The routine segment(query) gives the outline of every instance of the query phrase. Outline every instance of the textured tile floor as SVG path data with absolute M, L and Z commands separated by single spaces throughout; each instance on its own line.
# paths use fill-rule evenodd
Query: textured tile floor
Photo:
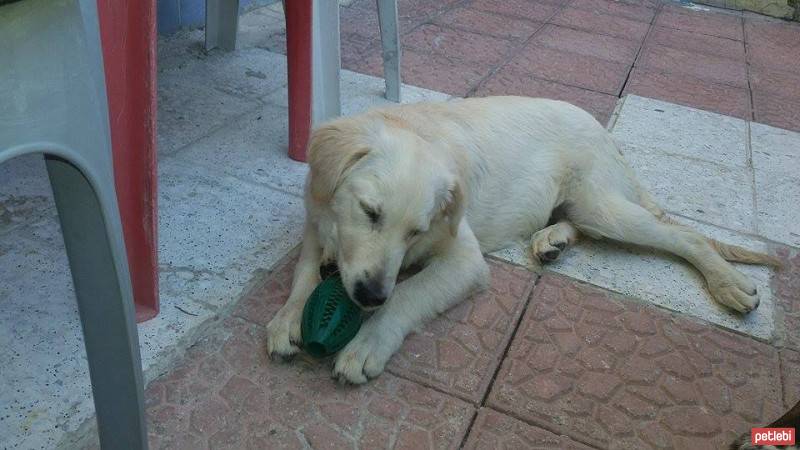
M 459 96 L 499 94 L 521 94 L 559 98 L 579 104 L 605 122 L 613 111 L 614 103 L 597 101 L 604 96 L 617 97 L 627 93 L 655 98 L 789 129 L 800 130 L 800 107 L 797 74 L 800 70 L 800 24 L 739 12 L 650 0 L 518 0 L 514 1 L 474 0 L 438 2 L 400 0 L 399 8 L 406 21 L 401 29 L 407 55 L 402 68 L 407 82 Z M 342 10 L 344 67 L 381 76 L 378 26 L 371 18 L 376 14 L 373 0 L 356 0 Z M 281 32 L 268 45 L 275 50 L 282 51 Z M 458 35 L 457 49 L 448 43 Z M 561 89 L 549 85 L 557 82 Z
M 798 394 L 794 369 L 800 362 L 797 351 L 776 347 L 560 275 L 545 274 L 531 291 L 536 275 L 519 267 L 492 260 L 492 285 L 488 292 L 471 298 L 412 335 L 379 378 L 363 387 L 343 386 L 330 379 L 330 363 L 300 355 L 290 362 L 269 362 L 265 350 L 265 325 L 288 296 L 295 255 L 290 255 L 243 299 L 237 311 L 191 348 L 175 368 L 152 382 L 147 391 L 151 446 L 155 448 L 267 448 L 455 448 L 463 443 L 469 448 L 566 448 L 718 448 L 756 425 L 779 415 Z
M 749 14 L 680 6 L 656 0 L 400 0 L 404 82 L 445 93 L 413 88 L 403 90 L 406 101 L 463 96 L 515 94 L 563 99 L 584 107 L 603 122 L 610 120 L 634 168 L 673 215 L 713 237 L 782 255 L 788 266 L 777 274 L 763 268 L 746 268 L 766 297 L 758 311 L 744 320 L 711 304 L 696 272 L 677 259 L 599 243 L 580 243 L 541 277 L 525 268 L 525 254 L 517 249 L 499 255 L 523 266 L 491 258 L 492 288 L 458 306 L 411 335 L 380 378 L 361 389 L 338 386 L 329 379 L 329 363 L 299 356 L 290 364 L 271 363 L 264 356 L 264 327 L 288 295 L 297 225 L 304 167 L 285 159 L 285 60 L 285 30 L 279 4 L 251 12 L 240 19 L 240 51 L 203 53 L 203 30 L 186 31 L 160 43 L 159 74 L 162 205 L 174 205 L 175 215 L 162 211 L 162 228 L 181 240 L 162 239 L 162 314 L 139 328 L 149 376 L 147 403 L 152 448 L 718 448 L 753 425 L 766 422 L 800 399 L 800 245 L 797 213 L 800 134 L 800 97 L 796 88 L 800 66 L 800 26 Z M 23 162 L 11 168 L 21 183 L 1 184 L 14 198 L 0 222 L 0 265 L 24 248 L 34 249 L 12 265 L 46 272 L 49 279 L 11 276 L 14 295 L 4 309 L 32 319 L 25 322 L 0 314 L 0 355 L 12 361 L 2 373 L 6 387 L 30 376 L 30 366 L 42 373 L 23 391 L 0 391 L 0 446 L 52 447 L 67 430 L 64 448 L 93 447 L 91 404 L 75 312 L 69 296 L 54 304 L 52 297 L 70 289 L 45 186 L 35 180 L 36 164 Z M 343 113 L 357 112 L 382 101 L 382 71 L 374 0 L 353 0 L 341 9 L 344 66 L 365 74 L 344 73 Z M 239 212 L 226 199 L 236 199 L 256 211 L 243 222 L 232 220 Z M 614 114 L 619 99 L 628 93 L 624 106 Z M 8 166 L 0 167 L 0 180 L 7 180 Z M 252 289 L 240 295 L 254 274 Z
M 546 275 L 536 286 L 527 311 L 489 395 L 488 406 L 602 448 L 721 448 L 754 425 L 782 414 L 783 407 L 777 351 L 769 346 L 623 297 L 558 276 Z

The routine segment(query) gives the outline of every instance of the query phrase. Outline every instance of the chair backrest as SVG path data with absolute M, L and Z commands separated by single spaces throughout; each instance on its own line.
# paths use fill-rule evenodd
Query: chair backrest
M 113 173 L 111 158 L 105 85 L 95 0 L 26 0 L 0 6 L 0 113 L 0 162 L 24 153 L 42 152 L 64 157 L 80 167 L 89 177 L 101 173 Z

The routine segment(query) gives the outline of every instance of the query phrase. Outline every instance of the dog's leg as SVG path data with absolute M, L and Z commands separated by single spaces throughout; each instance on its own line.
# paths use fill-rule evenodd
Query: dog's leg
M 570 218 L 580 231 L 591 236 L 597 236 L 659 249 L 675 254 L 685 259 L 697 268 L 706 279 L 710 293 L 716 301 L 740 312 L 748 312 L 756 308 L 759 302 L 755 284 L 721 257 L 705 237 L 685 227 L 660 221 L 650 212 L 641 206 L 615 194 L 605 195 L 596 193 L 591 196 L 590 201 L 578 202 L 570 212 Z
M 534 257 L 538 259 L 540 263 L 545 263 L 555 261 L 565 249 L 567 245 L 572 245 L 577 239 L 578 235 L 578 231 L 569 221 L 560 221 L 556 223 L 536 232 L 531 239 L 531 246 Z
M 270 358 L 278 357 L 287 358 L 297 353 L 301 342 L 301 322 L 302 312 L 306 301 L 320 281 L 320 265 L 322 253 L 316 229 L 313 225 L 307 224 L 304 233 L 300 258 L 295 268 L 291 292 L 287 301 L 267 326 L 267 350 Z
M 488 282 L 488 267 L 483 258 L 476 238 L 463 220 L 458 235 L 448 248 L 429 260 L 427 265 L 418 273 L 397 285 L 390 299 L 365 322 L 354 339 L 336 356 L 333 377 L 342 382 L 359 384 L 379 375 L 390 358 L 400 347 L 406 335 L 427 320 L 443 312 L 478 288 L 484 287 Z

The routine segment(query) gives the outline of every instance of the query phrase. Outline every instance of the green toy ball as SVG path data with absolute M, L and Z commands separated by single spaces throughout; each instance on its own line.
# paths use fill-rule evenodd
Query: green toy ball
M 355 337 L 362 323 L 361 311 L 357 305 L 349 298 L 339 275 L 337 274 L 327 278 L 318 285 L 308 299 L 303 311 L 301 330 L 304 350 L 312 356 L 319 358 L 331 355 L 339 351 L 351 340 Z

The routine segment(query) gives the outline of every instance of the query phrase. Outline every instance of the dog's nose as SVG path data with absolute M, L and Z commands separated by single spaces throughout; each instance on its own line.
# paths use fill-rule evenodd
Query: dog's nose
M 386 299 L 382 283 L 371 280 L 366 282 L 358 281 L 355 286 L 354 295 L 356 301 L 362 306 L 366 308 L 377 307 L 385 303 Z

